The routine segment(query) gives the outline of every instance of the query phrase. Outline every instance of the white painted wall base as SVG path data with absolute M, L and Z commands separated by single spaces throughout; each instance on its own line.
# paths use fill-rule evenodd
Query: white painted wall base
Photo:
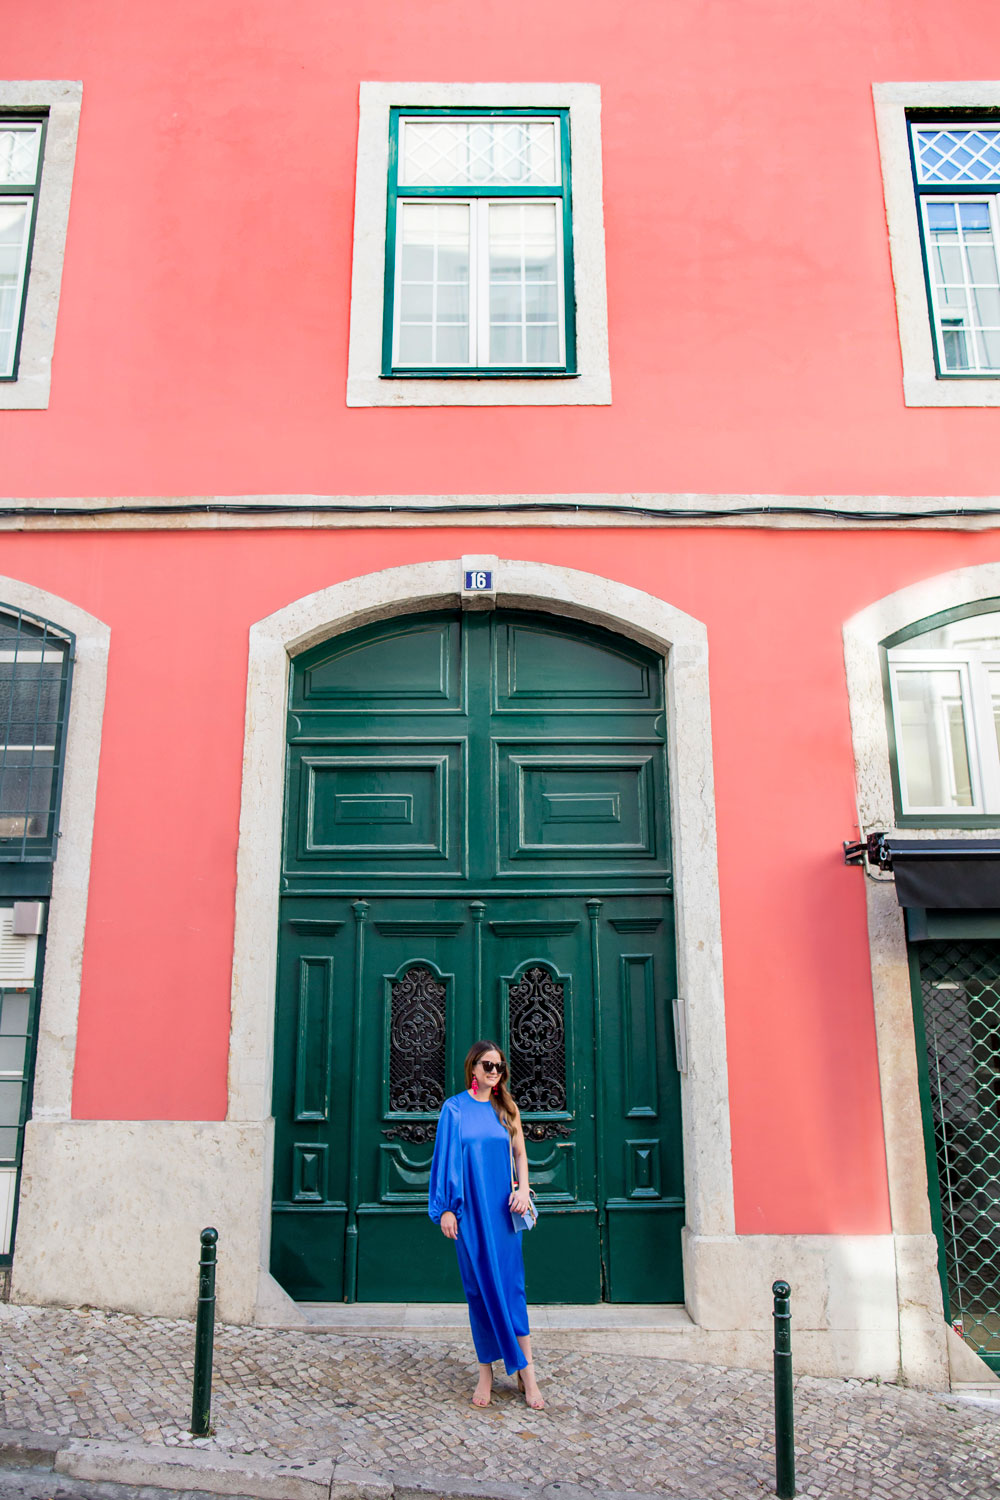
M 770 1345 L 773 1303 L 771 1286 L 779 1278 L 792 1286 L 794 1367 L 801 1373 L 896 1380 L 931 1389 L 948 1389 L 949 1365 L 933 1237 L 768 1235 L 708 1237 L 684 1231 L 683 1242 L 687 1304 L 691 1318 L 707 1334 L 725 1333 L 733 1339 L 733 1353 L 725 1363 L 758 1365 L 761 1335 Z
M 13 1301 L 37 1304 L 82 1305 L 160 1316 L 194 1316 L 201 1229 L 212 1225 L 219 1230 L 217 1295 L 220 1320 L 249 1324 L 256 1309 L 261 1252 L 259 1204 L 263 1193 L 270 1194 L 266 1124 L 213 1122 L 30 1121 L 27 1125 L 12 1292 Z

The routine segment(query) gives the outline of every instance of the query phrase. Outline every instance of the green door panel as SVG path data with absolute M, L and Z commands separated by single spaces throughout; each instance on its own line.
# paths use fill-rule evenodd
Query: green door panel
M 275 1202 L 272 1266 L 278 1280 L 300 1299 L 461 1300 L 454 1251 L 425 1215 L 436 1118 L 444 1098 L 464 1087 L 464 1054 L 478 1035 L 495 1037 L 508 1053 L 542 1219 L 525 1244 L 530 1301 L 681 1301 L 680 1249 L 683 1203 L 679 1087 L 669 1015 L 675 990 L 661 662 L 650 652 L 600 631 L 536 615 L 439 614 L 382 623 L 314 647 L 294 664 L 290 697 L 286 827 L 275 1049 Z

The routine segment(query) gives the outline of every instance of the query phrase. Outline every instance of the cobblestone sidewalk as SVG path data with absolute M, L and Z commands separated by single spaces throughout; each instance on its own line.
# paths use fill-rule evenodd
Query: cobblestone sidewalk
M 772 1407 L 768 1375 L 651 1359 L 537 1352 L 537 1370 L 549 1407 L 541 1414 L 527 1411 L 508 1378 L 498 1375 L 492 1408 L 477 1412 L 469 1403 L 475 1369 L 471 1356 L 452 1346 L 395 1337 L 376 1338 L 224 1327 L 216 1335 L 212 1450 L 295 1464 L 339 1460 L 383 1477 L 402 1470 L 488 1487 L 500 1483 L 534 1491 L 548 1483 L 579 1486 L 594 1493 L 630 1490 L 692 1500 L 735 1500 L 773 1492 Z M 194 1326 L 188 1322 L 0 1305 L 0 1386 L 3 1426 L 24 1431 L 153 1445 L 194 1446 L 185 1431 L 190 1402 Z M 799 1494 L 823 1498 L 875 1497 L 879 1500 L 995 1500 L 1000 1490 L 1000 1399 L 928 1394 L 874 1383 L 800 1377 L 795 1384 Z

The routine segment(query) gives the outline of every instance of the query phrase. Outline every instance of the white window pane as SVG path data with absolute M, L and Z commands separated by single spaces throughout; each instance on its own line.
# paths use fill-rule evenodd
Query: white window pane
M 559 359 L 559 331 L 557 326 L 551 325 L 529 323 L 526 328 L 526 363 L 531 364 L 553 363 Z
M 5 1075 L 21 1077 L 23 1073 L 26 1043 L 24 1037 L 0 1037 L 0 1075 Z
M 41 126 L 37 124 L 16 124 L 10 121 L 0 122 L 0 184 L 8 186 L 28 186 L 35 184 L 38 168 L 38 160 L 41 138 Z
M 489 257 L 491 330 L 489 360 L 492 364 L 556 364 L 560 358 L 560 317 L 558 286 L 558 205 L 551 202 L 489 205 Z M 533 327 L 539 323 L 552 324 L 550 328 Z
M 403 281 L 401 285 L 400 316 L 402 322 L 417 321 L 425 321 L 429 323 L 432 316 L 434 287 L 430 282 L 411 282 Z
M 490 363 L 504 365 L 518 365 L 524 363 L 522 344 L 522 327 L 520 323 L 490 326 Z
M 907 670 L 896 673 L 897 726 L 905 802 L 909 809 L 970 807 L 973 803 L 967 733 L 959 672 L 951 670 Z
M 400 186 L 550 186 L 560 184 L 560 167 L 558 122 L 553 119 L 461 119 L 436 117 L 402 119 L 401 124 L 402 141 L 399 168 Z
M 519 274 L 516 281 L 506 280 L 491 284 L 490 293 L 490 312 L 491 322 L 521 322 L 523 301 Z
M 976 288 L 973 293 L 973 303 L 976 318 L 981 327 L 1000 327 L 1000 289 Z
M 3 995 L 0 1011 L 0 1034 L 5 1035 L 25 1034 L 27 1030 L 29 1011 L 29 995 L 8 992 Z
M 20 1121 L 22 1086 L 21 1082 L 8 1082 L 0 1081 L 0 1126 L 17 1126 Z
M 977 345 L 979 352 L 979 364 L 982 369 L 1000 370 L 1000 330 L 984 330 L 977 333 Z
M 401 203 L 398 224 L 399 252 L 399 275 L 397 293 L 397 363 L 419 367 L 469 363 L 470 207 L 469 203 Z
M 987 199 L 932 200 L 924 198 L 922 205 L 926 230 L 941 354 L 945 370 L 959 373 L 1000 370 L 1000 344 L 994 337 L 977 330 L 1000 327 L 1000 272 L 994 238 L 990 203 Z
M 990 672 L 989 677 L 994 725 L 997 743 L 998 754 L 1000 754 L 1000 672 Z
M 437 330 L 436 364 L 445 365 L 466 364 L 469 360 L 469 329 L 467 324 L 439 324 Z
M 558 288 L 555 281 L 527 282 L 525 289 L 525 297 L 526 317 L 528 322 L 536 321 L 558 323 Z
M 967 245 L 967 252 L 971 276 L 974 283 L 995 287 L 998 283 L 998 271 L 996 255 L 991 243 L 977 244 L 970 241 Z
M 405 365 L 430 365 L 432 361 L 432 330 L 430 324 L 416 326 L 412 325 L 402 325 L 399 331 L 399 363 Z

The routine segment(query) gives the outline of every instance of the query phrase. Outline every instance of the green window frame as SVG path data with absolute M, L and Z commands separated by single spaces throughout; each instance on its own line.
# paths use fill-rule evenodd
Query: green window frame
M 922 639 L 950 625 L 984 616 L 1000 615 L 1000 599 L 990 598 L 961 604 L 915 621 L 884 639 L 879 646 L 895 817 L 898 827 L 955 829 L 973 827 L 1000 828 L 1000 771 L 997 758 L 1000 751 L 1000 712 L 992 682 L 1000 667 L 1000 651 L 986 652 L 957 645 L 923 648 Z M 922 677 L 944 673 L 958 677 L 963 742 L 971 779 L 972 795 L 967 806 L 924 807 L 910 804 L 904 786 L 905 758 L 901 741 L 903 730 L 898 689 L 898 673 L 910 671 Z M 948 739 L 942 731 L 941 743 Z
M 907 111 L 910 156 L 936 375 L 940 381 L 1000 380 L 1000 113 L 966 110 L 946 112 Z
M 576 323 L 573 254 L 570 119 L 569 108 L 397 107 L 390 108 L 382 360 L 382 378 L 529 378 L 531 379 L 576 377 Z M 399 358 L 398 337 L 402 240 L 399 230 L 402 209 L 420 204 L 469 205 L 469 245 L 468 362 L 404 362 Z M 552 202 L 556 215 L 555 237 L 560 351 L 557 359 L 529 363 L 527 297 L 521 315 L 525 330 L 522 338 L 523 362 L 490 362 L 489 349 L 494 323 L 491 308 L 492 285 L 488 248 L 477 254 L 475 247 L 476 224 L 485 245 L 490 207 Z M 408 184 L 400 181 L 400 139 L 407 122 L 434 119 L 468 120 L 553 121 L 556 130 L 559 182 L 542 184 L 472 182 Z
M 10 889 L 9 866 L 30 863 L 52 864 L 56 855 L 74 647 L 74 637 L 45 620 L 0 604 L 0 889 Z
M 20 356 L 47 125 L 47 116 L 43 113 L 27 114 L 0 114 L 0 381 L 11 382 L 17 380 Z

